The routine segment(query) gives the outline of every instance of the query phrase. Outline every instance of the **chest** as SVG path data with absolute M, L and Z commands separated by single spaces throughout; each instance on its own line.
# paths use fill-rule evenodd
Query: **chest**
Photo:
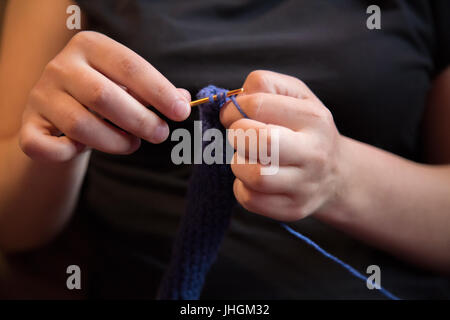
M 369 29 L 366 21 L 372 17 L 366 10 L 372 3 L 361 0 L 336 1 L 324 0 L 311 1 L 299 0 L 270 1 L 234 0 L 223 1 L 215 0 L 169 1 L 142 0 L 138 1 L 117 1 L 117 7 L 111 7 L 111 11 L 120 12 L 114 26 L 105 20 L 101 25 L 117 40 L 132 48 L 149 61 L 177 86 L 187 88 L 194 95 L 199 88 L 211 83 L 228 88 L 240 87 L 249 72 L 256 69 L 267 69 L 297 77 L 307 84 L 332 112 L 339 130 L 346 135 L 410 158 L 417 158 L 418 152 L 421 119 L 433 69 L 434 42 L 432 26 L 425 2 L 379 1 L 381 29 Z

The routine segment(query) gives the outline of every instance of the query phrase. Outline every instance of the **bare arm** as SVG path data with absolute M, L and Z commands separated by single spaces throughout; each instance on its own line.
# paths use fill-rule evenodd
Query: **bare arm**
M 340 135 L 335 126 L 331 113 L 303 82 L 295 78 L 266 71 L 257 71 L 250 74 L 244 84 L 245 94 L 238 97 L 238 102 L 250 119 L 244 119 L 234 106 L 226 105 L 221 111 L 221 120 L 225 127 L 233 129 L 279 130 L 279 170 L 275 175 L 261 176 L 261 164 L 231 164 L 235 177 L 234 191 L 237 200 L 250 211 L 282 221 L 295 221 L 311 215 L 361 240 L 404 259 L 428 268 L 450 274 L 450 68 L 436 79 L 428 102 L 425 130 L 427 154 L 432 164 L 419 164 L 358 141 Z M 247 156 L 236 151 L 235 157 Z
M 435 80 L 429 98 L 424 123 L 425 149 L 428 160 L 432 165 L 414 163 L 367 145 L 345 138 L 343 150 L 346 176 L 344 187 L 339 194 L 338 201 L 317 216 L 323 220 L 369 243 L 419 265 L 450 274 L 450 67 Z
M 3 31 L 0 58 L 0 210 L 0 248 L 7 250 L 25 249 L 33 245 L 37 245 L 46 241 L 59 231 L 69 218 L 77 197 L 89 157 L 88 153 L 69 162 L 56 164 L 34 162 L 22 152 L 18 142 L 22 116 L 30 90 L 35 85 L 46 65 L 66 44 L 75 33 L 65 28 L 66 10 L 71 1 L 44 0 L 40 1 L 22 1 L 9 1 L 6 12 Z
M 86 170 L 90 149 L 96 149 L 106 153 L 127 155 L 139 149 L 141 139 L 154 143 L 161 143 L 169 136 L 169 128 L 166 122 L 145 106 L 152 105 L 171 120 L 180 121 L 187 119 L 190 112 L 189 102 L 190 96 L 186 90 L 177 88 L 147 61 L 125 46 L 99 33 L 86 31 L 75 34 L 66 29 L 66 11 L 69 1 L 51 0 L 32 1 L 14 0 L 8 7 L 0 68 L 0 97 L 2 97 L 0 113 L 0 248 L 11 251 L 26 249 L 45 243 L 61 230 L 72 214 Z

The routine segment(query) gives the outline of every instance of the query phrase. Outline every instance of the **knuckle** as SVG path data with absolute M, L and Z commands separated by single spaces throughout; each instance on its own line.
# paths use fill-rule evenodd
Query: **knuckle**
M 309 115 L 316 121 L 323 121 L 325 116 L 326 116 L 324 110 L 316 104 L 312 102 L 308 105 L 309 107 Z
M 72 37 L 70 43 L 76 46 L 85 45 L 89 43 L 95 42 L 98 38 L 98 33 L 91 31 L 80 31 Z
M 271 88 L 269 78 L 270 73 L 269 71 L 261 70 L 255 70 L 250 73 L 247 77 L 246 82 L 251 85 L 254 90 L 261 91 L 266 91 Z
M 287 221 L 296 221 L 301 220 L 309 216 L 311 214 L 310 213 L 307 207 L 307 201 L 305 195 L 297 195 L 295 196 L 291 196 L 290 199 L 290 203 L 287 207 L 285 213 L 286 214 L 285 219 Z
M 23 152 L 29 156 L 31 157 L 35 154 L 36 146 L 35 140 L 33 135 L 29 134 L 28 135 L 27 127 L 25 124 L 20 131 L 19 140 L 19 145 Z
M 166 97 L 171 95 L 171 91 L 169 87 L 166 84 L 162 83 L 156 83 L 152 85 L 151 92 L 150 94 L 155 98 L 159 97 L 161 98 Z
M 42 93 L 42 89 L 41 89 L 39 84 L 38 84 L 33 87 L 28 96 L 27 107 L 32 107 L 38 104 L 43 102 L 44 98 Z
M 84 130 L 85 130 L 87 123 L 87 119 L 81 115 L 77 112 L 69 112 L 66 119 L 67 123 L 64 133 L 70 137 L 79 137 Z
M 321 169 L 325 167 L 327 163 L 328 159 L 328 153 L 321 149 L 319 149 L 315 151 L 313 157 L 314 166 L 319 169 Z
M 136 131 L 137 135 L 138 135 L 146 140 L 151 140 L 153 136 L 153 133 L 156 128 L 156 124 L 150 116 L 146 112 L 142 112 L 137 115 L 137 116 L 135 120 L 135 124 L 134 127 Z
M 91 89 L 90 98 L 90 102 L 91 102 L 93 106 L 100 107 L 104 106 L 108 103 L 110 95 L 111 95 L 109 86 L 106 84 L 102 82 L 98 82 L 94 84 L 93 84 Z
M 158 84 L 155 86 L 156 94 L 159 96 L 164 96 L 168 94 L 169 94 L 170 89 L 164 84 Z
M 310 111 L 312 116 L 322 121 L 328 121 L 333 119 L 331 111 L 322 104 L 319 100 L 311 99 L 306 104 Z
M 42 160 L 46 161 L 51 160 L 56 161 L 60 161 L 60 160 L 57 154 L 50 154 L 48 149 L 46 149 L 43 145 L 39 143 L 39 137 L 35 134 L 32 133 L 27 123 L 21 129 L 19 136 L 19 146 L 23 153 L 33 160 Z
M 66 68 L 60 57 L 57 57 L 53 59 L 46 65 L 45 70 L 45 74 L 51 76 L 59 76 L 65 73 L 66 69 Z
M 292 83 L 300 89 L 299 93 L 296 96 L 301 99 L 306 99 L 314 97 L 314 95 L 306 83 L 300 79 L 295 77 L 289 76 L 292 81 Z
M 53 93 L 47 89 L 45 85 L 39 83 L 34 86 L 28 95 L 25 106 L 24 111 L 22 114 L 22 120 L 28 115 L 33 114 L 39 114 L 45 112 L 50 109 L 54 106 L 53 97 Z
M 135 76 L 141 69 L 136 61 L 128 57 L 125 57 L 120 59 L 118 64 L 122 74 L 126 77 L 135 77 Z
M 299 220 L 301 220 L 307 217 L 309 214 L 305 207 L 304 206 L 300 206 L 300 207 L 290 210 L 291 211 L 289 215 L 290 219 L 294 221 Z
M 322 118 L 324 122 L 328 125 L 330 125 L 334 124 L 334 120 L 332 112 L 327 108 L 325 107 L 324 107 L 320 109 L 322 109 Z
M 298 78 L 294 77 L 290 77 L 294 82 L 294 83 L 300 87 L 305 90 L 309 90 L 308 87 L 305 82 Z

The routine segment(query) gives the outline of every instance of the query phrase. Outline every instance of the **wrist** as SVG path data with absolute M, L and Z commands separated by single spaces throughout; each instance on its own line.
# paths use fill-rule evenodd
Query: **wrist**
M 336 222 L 348 220 L 350 213 L 354 210 L 351 210 L 352 204 L 360 195 L 356 194 L 361 192 L 361 185 L 355 179 L 357 164 L 353 162 L 358 159 L 358 146 L 357 142 L 344 136 L 340 135 L 337 141 L 337 148 L 334 169 L 334 177 L 331 191 L 328 199 L 325 203 L 315 214 L 318 219 L 327 221 L 332 220 Z

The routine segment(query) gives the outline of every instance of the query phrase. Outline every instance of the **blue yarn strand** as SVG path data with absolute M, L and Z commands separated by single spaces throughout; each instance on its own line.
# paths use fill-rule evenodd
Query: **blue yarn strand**
M 368 278 L 362 274 L 354 268 L 328 252 L 322 248 L 312 240 L 298 232 L 294 230 L 285 224 L 281 223 L 282 227 L 290 233 L 312 247 L 324 256 L 330 259 L 350 272 L 353 276 L 367 282 Z M 398 297 L 391 293 L 387 290 L 380 286 L 379 291 L 388 298 L 392 300 L 400 300 Z M 231 96 L 230 98 L 233 102 L 235 106 L 244 118 L 249 118 L 242 109 L 236 100 L 235 96 Z
M 221 243 L 228 228 L 233 208 L 237 203 L 233 193 L 233 187 L 234 177 L 230 167 L 226 162 L 226 153 L 223 153 L 223 163 L 212 165 L 204 163 L 194 165 L 187 193 L 186 211 L 181 219 L 177 235 L 174 240 L 171 259 L 159 287 L 157 298 L 163 300 L 196 300 L 200 298 L 206 276 L 217 256 Z M 231 99 L 226 97 L 227 90 L 218 88 L 214 86 L 209 86 L 202 89 L 197 95 L 197 99 L 208 98 L 209 102 L 199 106 L 199 115 L 202 122 L 202 129 L 203 133 L 210 128 L 219 129 L 225 137 L 225 129 L 220 122 L 219 118 L 220 108 Z M 221 145 L 225 151 L 227 141 L 223 140 Z M 203 150 L 209 142 L 203 141 Z M 213 98 L 217 94 L 217 101 Z
M 238 103 L 235 96 L 231 96 L 230 98 L 239 112 L 240 112 L 242 116 L 248 119 L 249 118 L 246 114 L 242 109 Z
M 330 259 L 347 270 L 355 277 L 367 282 L 368 277 L 366 277 L 357 270 L 348 264 L 344 262 L 335 256 L 331 254 L 322 248 L 312 240 L 298 232 L 294 230 L 290 227 L 283 223 L 280 225 L 290 233 L 296 237 L 312 247 L 324 256 Z M 380 286 L 379 291 L 388 298 L 392 300 L 400 300 L 398 297 L 391 293 L 387 290 Z
M 158 299 L 175 299 L 192 300 L 199 299 L 205 278 L 208 271 L 215 260 L 221 243 L 230 220 L 232 208 L 236 203 L 232 190 L 234 177 L 229 166 L 225 164 L 213 166 L 203 164 L 198 166 L 192 175 L 188 193 L 188 202 L 186 212 L 182 219 L 177 237 L 174 243 L 171 261 L 161 283 L 158 294 Z M 200 108 L 200 117 L 203 122 L 203 129 L 218 128 L 225 133 L 225 129 L 219 122 L 219 109 L 227 102 L 231 100 L 243 117 L 249 118 L 242 109 L 234 96 L 227 97 L 228 90 L 222 89 L 211 85 L 204 88 L 198 93 L 197 98 L 209 97 L 209 103 Z M 348 271 L 355 277 L 367 282 L 368 278 L 349 265 L 323 249 L 313 241 L 285 224 L 280 224 L 284 229 Z M 378 290 L 388 298 L 394 300 L 401 300 L 397 297 L 382 287 Z M 217 101 L 212 97 L 217 94 Z

